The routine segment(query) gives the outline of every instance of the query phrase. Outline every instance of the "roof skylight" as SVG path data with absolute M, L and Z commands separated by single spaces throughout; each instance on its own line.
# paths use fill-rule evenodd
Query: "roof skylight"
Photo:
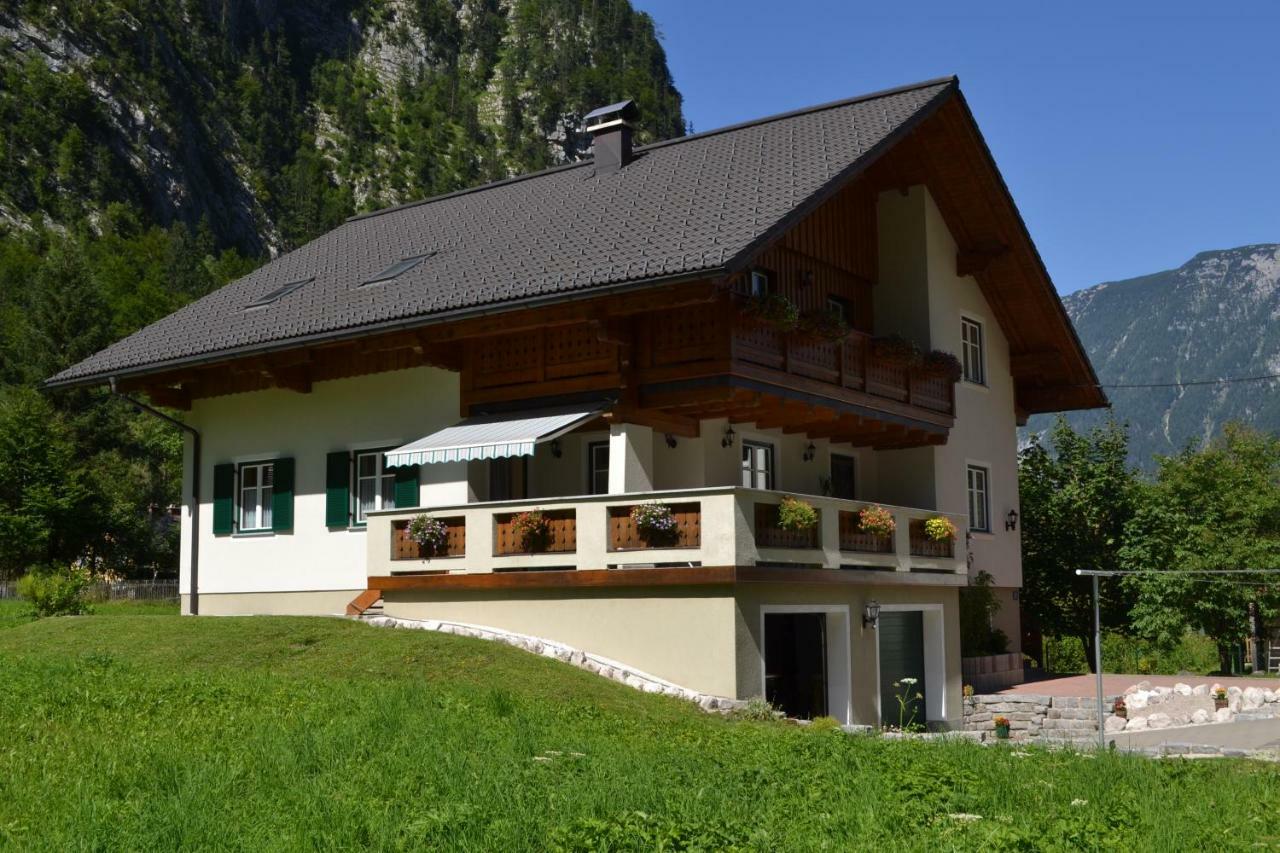
M 361 286 L 378 283 L 394 279 L 416 266 L 424 260 L 433 256 L 436 252 L 432 251 L 420 255 L 408 256 L 394 263 L 379 273 L 363 281 Z
M 264 307 L 273 304 L 308 283 L 313 281 L 314 277 L 308 277 L 308 278 L 288 283 L 267 293 L 251 302 L 246 306 L 246 310 L 254 308 Z

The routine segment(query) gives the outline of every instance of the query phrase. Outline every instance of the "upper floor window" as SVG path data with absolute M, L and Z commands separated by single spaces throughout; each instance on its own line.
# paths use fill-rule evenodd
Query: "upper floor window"
M 599 441 L 588 443 L 588 494 L 607 494 L 609 490 L 609 441 Z
M 981 323 L 966 317 L 961 317 L 962 331 L 962 355 L 963 377 L 965 381 L 977 384 L 985 384 L 985 359 L 983 327 Z
M 852 313 L 849 302 L 843 298 L 838 296 L 827 296 L 827 310 L 833 315 L 837 317 L 847 325 L 852 326 L 853 322 Z
M 356 453 L 356 480 L 354 492 L 354 518 L 356 524 L 366 524 L 366 513 L 395 508 L 395 473 L 385 465 L 384 450 Z
M 274 484 L 274 462 L 245 463 L 240 466 L 240 508 L 239 531 L 244 532 L 272 529 L 273 490 Z
M 990 511 L 989 472 L 987 468 L 970 464 L 967 468 L 967 480 L 969 523 L 970 530 L 980 532 L 990 532 Z
M 749 488 L 764 489 L 772 489 L 774 478 L 773 468 L 774 464 L 772 445 L 744 440 L 742 444 L 742 485 Z
M 773 277 L 769 270 L 761 269 L 754 269 L 750 271 L 749 287 L 751 296 L 760 297 L 767 295 L 773 291 Z

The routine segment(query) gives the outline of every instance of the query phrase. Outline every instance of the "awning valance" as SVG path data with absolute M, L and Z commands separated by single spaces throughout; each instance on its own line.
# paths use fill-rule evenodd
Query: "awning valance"
M 388 466 L 414 465 L 532 455 L 536 444 L 552 440 L 597 417 L 609 406 L 605 402 L 492 415 L 480 415 L 467 418 L 452 426 L 385 453 L 385 461 Z

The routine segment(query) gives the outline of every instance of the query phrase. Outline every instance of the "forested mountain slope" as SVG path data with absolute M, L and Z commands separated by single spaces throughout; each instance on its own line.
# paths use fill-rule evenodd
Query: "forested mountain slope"
M 1218 433 L 1224 423 L 1237 420 L 1268 431 L 1280 431 L 1280 380 L 1194 385 L 1196 381 L 1280 373 L 1280 244 L 1262 244 L 1200 253 L 1176 269 L 1128 280 L 1106 283 L 1071 294 L 1063 301 L 1102 382 L 1130 385 L 1171 383 L 1171 387 L 1108 390 L 1116 418 L 1130 424 L 1131 460 L 1151 470 L 1154 454 L 1174 454 L 1190 443 L 1198 444 Z M 1095 424 L 1107 416 L 1106 412 L 1078 412 L 1068 417 L 1077 428 Z M 1044 429 L 1050 421 L 1044 416 L 1031 420 L 1030 429 Z
M 178 501 L 177 434 L 91 390 L 44 395 L 34 390 L 41 379 L 339 223 L 353 213 L 471 186 L 581 157 L 588 145 L 580 117 L 593 108 L 630 96 L 640 104 L 639 143 L 684 134 L 681 106 L 651 19 L 622 0 L 57 0 L 0 1 L 0 578 L 41 563 L 86 558 L 99 568 L 138 574 L 176 569 L 175 533 L 165 509 Z

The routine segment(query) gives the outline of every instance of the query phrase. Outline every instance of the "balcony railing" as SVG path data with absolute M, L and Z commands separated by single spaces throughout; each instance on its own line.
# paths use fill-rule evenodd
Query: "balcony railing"
M 886 399 L 954 416 L 954 382 L 944 375 L 876 354 L 873 336 L 853 330 L 842 340 L 835 342 L 807 339 L 795 333 L 788 333 L 749 318 L 739 318 L 733 326 L 732 343 L 734 357 L 744 362 L 802 377 L 818 380 Z
M 895 519 L 895 533 L 881 537 L 860 530 L 858 512 L 871 504 L 816 496 L 800 496 L 816 508 L 819 522 L 807 531 L 783 530 L 777 522 L 782 492 L 737 488 L 715 488 L 682 491 L 481 503 L 413 510 L 389 510 L 368 515 L 367 574 L 372 577 L 403 573 L 471 573 L 573 569 L 722 566 L 773 566 L 834 569 L 876 569 L 900 572 L 966 572 L 963 540 L 935 542 L 924 535 L 924 520 L 939 513 L 921 509 L 885 507 Z M 677 526 L 674 533 L 656 542 L 646 537 L 630 518 L 633 506 L 658 500 L 670 506 Z M 408 537 L 409 520 L 422 513 L 444 520 L 449 528 L 446 547 L 430 555 Z M 545 536 L 523 537 L 514 522 L 518 513 L 539 510 L 546 523 Z M 949 516 L 960 530 L 964 518 Z

